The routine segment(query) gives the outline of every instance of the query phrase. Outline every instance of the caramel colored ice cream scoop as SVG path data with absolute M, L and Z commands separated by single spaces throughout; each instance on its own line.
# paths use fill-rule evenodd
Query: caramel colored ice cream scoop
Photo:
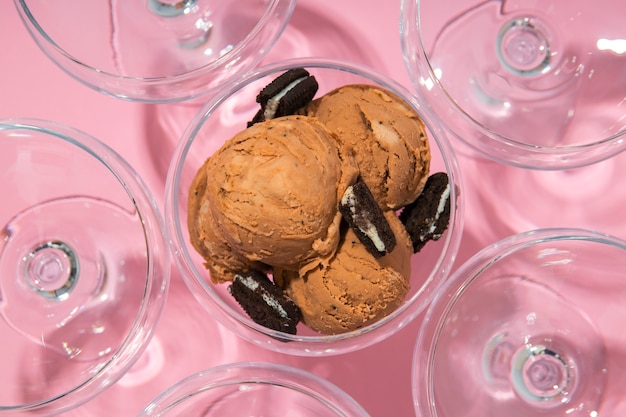
M 286 116 L 256 124 L 237 134 L 213 155 L 196 175 L 207 177 L 203 195 L 193 202 L 201 217 L 210 216 L 208 221 L 196 221 L 201 225 L 215 225 L 218 242 L 199 242 L 222 255 L 222 249 L 231 248 L 236 265 L 241 259 L 289 269 L 298 269 L 300 264 L 314 258 L 328 256 L 337 249 L 341 216 L 338 210 L 338 202 L 348 185 L 355 181 L 357 173 L 353 160 L 342 151 L 337 141 L 327 129 L 315 119 L 303 116 Z M 225 261 L 226 255 L 211 256 L 209 252 L 208 265 L 217 259 Z M 190 231 L 195 222 L 190 220 Z
M 354 84 L 338 88 L 315 100 L 303 110 L 304 114 L 318 118 L 330 130 L 335 133 L 340 141 L 351 148 L 362 178 L 374 195 L 381 206 L 388 209 L 397 209 L 415 200 L 423 188 L 429 173 L 431 155 L 425 127 L 421 119 L 407 103 L 392 93 L 377 86 L 360 84 Z
M 188 206 L 188 215 L 187 219 L 191 242 L 197 252 L 205 259 L 205 267 L 209 270 L 211 279 L 215 283 L 232 281 L 235 273 L 246 271 L 250 268 L 260 268 L 261 266 L 251 262 L 233 251 L 219 231 L 211 214 L 209 201 L 205 198 L 207 181 L 207 165 L 211 160 L 207 160 L 195 177 L 190 188 Z
M 303 322 L 312 329 L 324 334 L 337 334 L 352 331 L 368 325 L 390 314 L 402 303 L 409 289 L 410 269 L 410 258 L 413 251 L 409 236 L 394 212 L 388 211 L 384 214 L 396 236 L 398 244 L 392 252 L 377 260 L 361 243 L 351 229 L 345 230 L 336 253 L 328 259 L 320 259 L 317 264 L 309 264 L 298 273 L 291 271 L 275 270 L 275 281 L 286 288 L 286 292 L 300 308 Z

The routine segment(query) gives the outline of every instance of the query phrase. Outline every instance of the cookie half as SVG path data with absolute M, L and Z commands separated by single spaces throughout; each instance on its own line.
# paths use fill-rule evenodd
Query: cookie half
M 422 192 L 415 201 L 406 206 L 400 214 L 400 218 L 411 238 L 413 246 L 414 253 L 419 252 L 429 240 L 438 240 L 447 228 L 450 220 L 450 185 L 448 175 L 443 172 L 439 172 L 432 175 L 428 178 Z
M 284 73 L 275 79 L 262 90 L 257 96 L 256 101 L 261 105 L 261 109 L 257 112 L 252 121 L 248 122 L 248 127 L 256 123 L 275 118 L 294 114 L 312 100 L 317 92 L 319 86 L 314 76 L 311 76 L 308 71 L 302 68 L 295 68 Z
M 254 270 L 245 274 L 236 274 L 232 283 L 228 288 L 228 291 L 242 307 L 253 321 L 268 328 L 290 334 L 296 334 L 296 327 L 300 320 L 301 316 L 300 310 L 294 302 L 284 294 L 282 290 L 269 280 L 266 275 L 258 271 Z
M 363 181 L 359 179 L 354 185 L 347 187 L 342 197 L 338 208 L 347 224 L 352 228 L 359 239 L 375 258 L 380 258 L 394 249 L 396 245 L 396 241 L 395 236 L 382 210 L 376 201 L 371 191 Z

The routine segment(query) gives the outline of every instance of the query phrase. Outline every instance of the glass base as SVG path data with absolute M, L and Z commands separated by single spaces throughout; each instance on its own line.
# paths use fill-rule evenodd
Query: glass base
M 129 334 L 139 311 L 145 293 L 148 265 L 146 242 L 144 233 L 142 220 L 137 213 L 130 213 L 108 202 L 86 197 L 71 197 L 47 202 L 28 209 L 15 216 L 4 229 L 5 237 L 0 259 L 0 326 L 4 339 L 14 352 L 11 361 L 5 363 L 0 385 L 5 388 L 14 374 L 28 381 L 18 384 L 25 392 L 18 393 L 0 389 L 0 403 L 3 407 L 35 403 L 48 400 L 75 388 L 88 380 L 117 353 Z
M 548 272 L 545 276 L 539 271 L 534 271 L 528 267 L 527 272 L 533 278 L 518 276 L 495 276 L 487 282 L 474 281 L 448 313 L 446 323 L 438 337 L 433 362 L 432 389 L 436 399 L 436 406 L 442 416 L 485 415 L 481 412 L 467 413 L 468 409 L 490 410 L 495 415 L 504 415 L 512 417 L 528 417 L 540 414 L 547 417 L 563 417 L 571 415 L 590 416 L 600 406 L 607 381 L 607 352 L 599 332 L 583 310 L 552 288 Z M 567 255 L 546 252 L 544 261 L 548 265 L 553 259 L 561 259 Z M 450 380 L 474 381 L 455 388 Z

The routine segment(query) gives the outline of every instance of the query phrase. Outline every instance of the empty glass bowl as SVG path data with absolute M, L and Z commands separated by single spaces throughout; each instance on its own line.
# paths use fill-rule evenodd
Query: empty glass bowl
M 193 375 L 181 381 L 164 392 L 148 405 L 138 417 L 199 417 L 224 416 L 235 417 L 254 416 L 277 417 L 295 416 L 302 417 L 367 417 L 368 415 L 352 398 L 332 384 L 314 375 L 302 370 L 283 365 L 250 362 L 222 365 Z
M 120 98 L 145 102 L 172 102 L 190 99 L 210 92 L 257 64 L 271 48 L 285 27 L 295 6 L 296 0 L 240 0 L 236 1 L 190 0 L 141 0 L 137 1 L 105 0 L 86 2 L 78 0 L 66 0 L 51 2 L 43 0 L 15 0 L 18 11 L 32 37 L 51 60 L 72 77 L 94 89 Z
M 535 169 L 562 169 L 584 166 L 606 159 L 624 150 L 626 127 L 625 111 L 626 81 L 626 30 L 621 19 L 626 11 L 624 3 L 617 0 L 602 0 L 592 3 L 582 0 L 563 3 L 516 0 L 483 1 L 447 0 L 403 0 L 401 32 L 404 58 L 415 89 L 429 103 L 445 125 L 462 141 L 489 158 L 511 165 Z
M 475 255 L 456 271 L 438 294 L 426 313 L 416 345 L 413 369 L 413 389 L 417 415 L 425 417 L 451 417 L 497 415 L 516 417 L 546 416 L 551 417 L 582 416 L 612 417 L 625 414 L 626 408 L 623 392 L 626 338 L 620 330 L 626 308 L 626 241 L 601 233 L 579 229 L 542 229 L 511 236 L 489 246 Z
M 10 119 L 0 121 L 0 191 L 4 197 L 0 210 L 0 353 L 4 359 L 0 380 L 0 415 L 50 415 L 67 411 L 89 400 L 120 379 L 139 357 L 151 338 L 164 306 L 170 273 L 169 252 L 159 211 L 149 191 L 137 174 L 118 154 L 91 136 L 69 127 L 47 121 Z

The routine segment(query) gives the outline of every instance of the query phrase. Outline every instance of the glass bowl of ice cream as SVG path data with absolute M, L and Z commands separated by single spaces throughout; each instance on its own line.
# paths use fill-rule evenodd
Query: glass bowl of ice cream
M 211 98 L 193 119 L 176 148 L 167 178 L 165 210 L 168 233 L 176 263 L 187 285 L 209 315 L 246 340 L 273 351 L 306 356 L 339 354 L 369 346 L 394 334 L 422 312 L 450 271 L 459 245 L 463 220 L 460 174 L 453 152 L 441 128 L 406 89 L 383 75 L 365 67 L 330 59 L 297 59 L 261 66 Z
M 294 415 L 305 417 L 365 417 L 369 415 L 351 397 L 334 385 L 314 375 L 299 369 L 277 364 L 251 362 L 222 365 L 189 376 L 163 392 L 148 405 L 138 416 L 142 417 L 213 416 L 227 416 L 232 417 L 256 415 L 271 417 Z

